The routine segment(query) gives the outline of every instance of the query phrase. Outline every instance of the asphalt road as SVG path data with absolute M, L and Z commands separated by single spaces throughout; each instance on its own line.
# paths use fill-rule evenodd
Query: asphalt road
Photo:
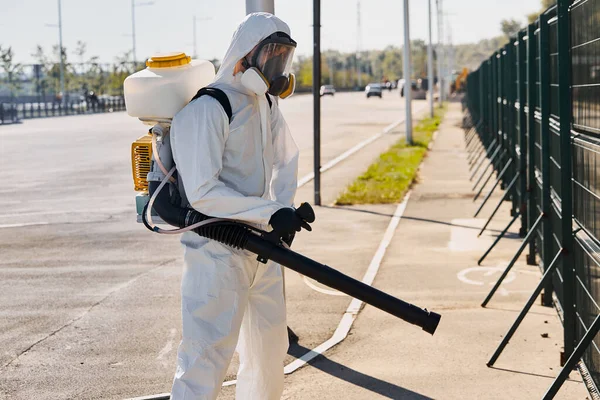
M 152 234 L 135 222 L 134 195 L 130 167 L 130 144 L 147 129 L 139 122 L 123 113 L 28 120 L 18 125 L 0 126 L 0 166 L 4 174 L 0 198 L 0 397 L 13 399 L 100 398 L 116 399 L 168 391 L 174 368 L 176 350 L 180 335 L 179 292 L 182 252 L 177 238 Z M 341 93 L 322 99 L 322 163 L 327 162 L 404 116 L 402 98 L 395 91 L 384 93 L 383 99 L 366 99 L 363 93 Z M 335 296 L 310 298 L 294 291 L 301 284 L 288 285 L 289 320 L 295 330 L 302 332 L 301 343 L 309 347 L 330 335 L 349 300 Z M 300 95 L 280 103 L 301 152 L 299 176 L 312 171 L 312 101 L 310 96 Z M 312 257 L 333 258 L 331 254 L 311 254 L 310 242 L 305 241 L 299 249 Z M 387 221 L 382 218 L 381 227 L 365 223 L 365 232 L 384 229 Z M 376 248 L 379 238 L 373 234 L 364 246 Z M 313 317 L 313 308 L 319 308 L 321 317 Z M 344 220 L 340 219 L 338 229 L 343 231 Z M 337 317 L 330 322 L 326 315 Z

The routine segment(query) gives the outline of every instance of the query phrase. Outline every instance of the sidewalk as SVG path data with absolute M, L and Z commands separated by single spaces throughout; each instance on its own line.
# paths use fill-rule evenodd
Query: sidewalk
M 535 305 L 498 361 L 495 368 L 486 368 L 486 363 L 541 276 L 538 268 L 525 265 L 525 253 L 503 286 L 484 310 L 479 305 L 497 278 L 500 270 L 511 258 L 519 244 L 516 223 L 510 235 L 499 244 L 481 267 L 477 267 L 477 260 L 509 220 L 509 205 L 505 203 L 485 235 L 478 239 L 476 235 L 501 195 L 499 189 L 477 219 L 471 219 L 478 204 L 473 202 L 462 129 L 458 127 L 462 118 L 459 103 L 452 103 L 433 147 L 422 167 L 418 184 L 414 186 L 410 200 L 374 283 L 379 288 L 402 299 L 440 313 L 442 320 L 434 336 L 369 306 L 363 309 L 346 340 L 305 367 L 286 377 L 284 399 L 431 399 L 540 399 L 559 370 L 559 355 L 562 345 L 562 330 L 554 309 Z M 586 399 L 587 393 L 579 375 L 574 371 L 557 396 L 561 399 Z M 318 209 L 326 218 L 366 214 L 359 207 L 348 209 Z M 388 207 L 364 209 L 379 220 L 383 217 L 372 213 L 390 214 Z M 346 235 L 358 235 L 359 231 L 348 229 Z M 330 315 L 334 326 L 341 316 Z

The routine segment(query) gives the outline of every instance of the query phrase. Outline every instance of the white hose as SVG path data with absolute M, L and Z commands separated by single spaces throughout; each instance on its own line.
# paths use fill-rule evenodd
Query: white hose
M 154 203 L 159 193 L 170 179 L 176 170 L 175 165 L 171 170 L 166 173 L 166 177 L 162 180 L 160 184 L 151 197 L 149 201 L 148 206 L 146 210 L 146 218 L 149 225 L 155 232 L 162 234 L 178 234 L 190 231 L 199 227 L 211 224 L 218 222 L 231 222 L 231 220 L 220 218 L 212 218 L 181 228 L 169 230 L 163 229 L 155 226 L 152 220 L 152 213 L 151 211 Z

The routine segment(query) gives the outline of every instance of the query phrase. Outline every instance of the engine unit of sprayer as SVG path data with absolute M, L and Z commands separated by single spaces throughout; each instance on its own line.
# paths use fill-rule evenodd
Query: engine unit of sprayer
M 144 207 L 148 201 L 148 182 L 147 178 L 152 168 L 152 134 L 150 131 L 147 135 L 142 136 L 132 143 L 131 148 L 132 174 L 133 175 L 134 189 L 138 193 L 136 197 L 136 205 L 137 215 L 140 216 Z
M 132 143 L 131 150 L 132 171 L 134 186 L 134 190 L 138 193 L 136 197 L 136 206 L 139 223 L 142 211 L 149 200 L 148 193 L 148 181 L 161 181 L 166 175 L 164 168 L 171 168 L 173 163 L 168 136 L 172 119 L 193 97 L 199 89 L 208 85 L 214 79 L 215 71 L 214 66 L 207 60 L 193 60 L 184 53 L 170 53 L 151 57 L 146 63 L 147 68 L 131 75 L 124 81 L 124 94 L 127 111 L 130 116 L 137 117 L 145 124 L 153 127 L 147 134 L 140 137 Z M 158 155 L 163 164 L 158 166 L 152 155 Z

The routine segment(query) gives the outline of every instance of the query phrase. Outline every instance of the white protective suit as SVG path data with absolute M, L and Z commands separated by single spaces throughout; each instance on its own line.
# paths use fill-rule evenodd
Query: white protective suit
M 232 106 L 233 116 L 231 123 L 219 103 L 208 95 L 191 102 L 173 118 L 171 134 L 173 156 L 189 202 L 198 211 L 209 216 L 229 218 L 267 228 L 270 217 L 279 209 L 292 206 L 297 184 L 298 149 L 275 100 L 270 109 L 265 95 L 258 96 L 240 83 L 242 73 L 233 76 L 235 64 L 265 38 L 278 30 L 290 34 L 287 24 L 269 13 L 257 13 L 248 15 L 237 29 L 212 86 L 222 89 L 227 95 Z M 178 350 L 178 364 L 172 390 L 172 399 L 216 399 L 236 346 L 240 356 L 240 366 L 237 377 L 236 399 L 279 400 L 283 389 L 283 362 L 288 346 L 285 308 L 281 267 L 273 262 L 261 264 L 252 253 L 231 248 L 189 232 L 183 235 L 185 267 L 182 283 L 182 340 Z

